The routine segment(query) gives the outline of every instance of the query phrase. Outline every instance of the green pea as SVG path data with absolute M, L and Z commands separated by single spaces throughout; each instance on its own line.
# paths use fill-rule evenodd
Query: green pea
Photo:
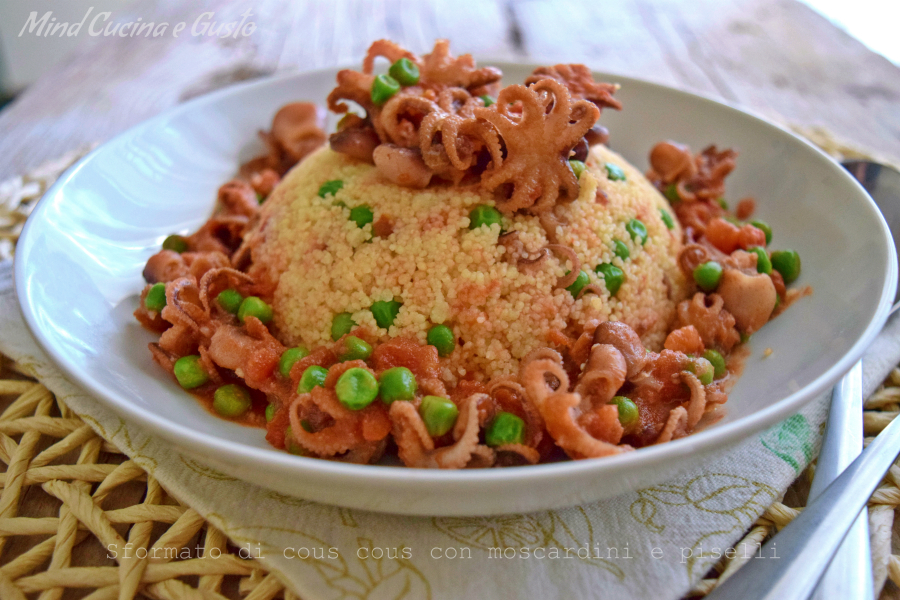
M 781 274 L 786 284 L 792 283 L 799 277 L 801 270 L 801 262 L 798 252 L 791 250 L 774 251 L 771 256 L 772 267 Z
M 565 289 L 570 292 L 572 296 L 577 298 L 578 295 L 585 286 L 589 284 L 589 276 L 585 271 L 581 270 L 578 274 L 576 280 L 570 285 Z M 568 274 L 571 272 L 567 272 L 567 276 Z
M 308 356 L 311 352 L 306 348 L 301 346 L 290 348 L 285 350 L 282 354 L 279 361 L 278 370 L 281 375 L 286 378 L 289 378 L 291 369 L 296 362 Z
M 745 224 L 736 217 L 732 215 L 723 215 L 721 218 L 739 228 Z
M 728 209 L 728 205 L 724 197 L 720 197 L 716 199 L 716 200 L 719 205 L 722 209 L 727 211 Z
M 664 209 L 660 209 L 660 215 L 662 220 L 668 229 L 670 230 L 674 229 L 675 225 L 672 215 L 668 211 Z
M 584 162 L 570 158 L 569 163 L 573 171 L 573 172 L 577 179 L 580 178 L 586 167 Z
M 487 107 L 491 106 L 496 103 L 495 102 L 494 98 L 486 94 L 479 96 L 483 101 L 484 102 L 484 106 Z
M 293 455 L 304 456 L 308 453 L 298 444 L 296 442 L 294 438 L 291 426 L 288 426 L 285 431 L 285 448 L 287 452 Z
M 764 248 L 758 247 L 753 247 L 748 249 L 748 251 L 757 255 L 757 273 L 771 274 L 772 268 L 772 264 L 768 255 Z
M 749 334 L 744 332 L 740 332 L 740 343 L 743 344 L 747 343 L 751 340 L 752 334 Z
M 276 410 L 274 404 L 269 404 L 266 408 L 265 413 L 266 423 L 271 422 L 274 418 Z
M 631 219 L 626 225 L 626 229 L 633 241 L 638 242 L 642 245 L 645 245 L 648 238 L 648 233 L 645 225 L 639 219 Z
M 392 325 L 403 303 L 392 300 L 390 301 L 378 301 L 372 304 L 370 309 L 378 326 L 384 329 L 389 329 Z
M 627 245 L 623 241 L 616 239 L 614 242 L 614 254 L 618 257 L 623 260 L 627 260 L 630 256 L 630 251 Z
M 359 228 L 363 228 L 367 224 L 372 223 L 374 219 L 374 214 L 370 206 L 364 204 L 350 209 L 350 213 L 349 217 L 351 221 L 354 221 Z
M 226 289 L 218 294 L 216 298 L 217 301 L 222 308 L 229 313 L 234 314 L 238 314 L 239 309 L 244 298 L 240 293 L 233 289 Z
M 334 341 L 336 341 L 351 331 L 357 324 L 352 318 L 351 313 L 347 312 L 336 314 L 333 320 L 331 330 L 331 336 Z
M 241 416 L 248 411 L 252 403 L 250 396 L 247 390 L 240 386 L 235 384 L 228 384 L 220 387 L 215 391 L 214 396 L 213 407 L 220 415 L 233 418 Z
M 500 411 L 496 416 L 488 427 L 485 436 L 485 442 L 488 446 L 495 447 L 511 444 L 522 444 L 524 440 L 525 428 L 525 423 L 521 418 L 511 413 Z
M 448 356 L 454 351 L 456 344 L 456 339 L 452 330 L 447 325 L 435 325 L 428 331 L 426 340 L 428 344 L 436 347 L 440 356 L 444 357 Z
M 390 404 L 397 400 L 411 400 L 415 397 L 415 393 L 417 389 L 417 383 L 414 375 L 407 367 L 393 367 L 383 372 L 380 377 L 380 394 L 382 401 L 386 404 Z
M 390 76 L 400 84 L 404 86 L 409 86 L 414 85 L 419 82 L 420 74 L 419 67 L 408 58 L 403 57 L 392 64 L 388 72 Z
M 343 341 L 343 349 L 338 358 L 342 362 L 353 360 L 364 360 L 370 356 L 372 352 L 372 347 L 368 343 L 356 336 L 346 336 Z
M 366 369 L 355 367 L 347 370 L 340 376 L 335 386 L 335 392 L 341 404 L 351 410 L 360 410 L 371 404 L 378 395 L 379 385 L 374 375 Z
M 321 185 L 318 191 L 318 197 L 324 198 L 328 195 L 335 195 L 339 190 L 343 188 L 344 182 L 341 180 L 331 180 L 327 181 Z
M 249 296 L 242 301 L 238 310 L 238 317 L 242 324 L 249 315 L 257 318 L 264 324 L 269 323 L 273 317 L 273 310 L 269 305 L 259 298 L 254 296 Z
M 266 198 L 267 197 L 257 191 L 256 194 L 257 200 L 259 205 L 261 205 L 265 202 Z
M 209 380 L 209 375 L 203 366 L 200 355 L 189 355 L 179 358 L 174 365 L 174 373 L 177 380 L 183 389 L 194 389 L 208 382 Z
M 149 290 L 145 298 L 145 306 L 148 311 L 160 312 L 166 305 L 165 283 L 156 283 Z
M 709 349 L 704 352 L 703 357 L 705 359 L 711 363 L 714 369 L 714 378 L 718 379 L 724 376 L 727 371 L 725 360 L 721 353 L 713 349 Z
M 670 203 L 676 203 L 682 201 L 678 193 L 676 184 L 672 183 L 667 186 L 666 187 L 663 192 L 664 195 Z
M 174 251 L 180 254 L 188 250 L 188 244 L 187 239 L 180 235 L 173 234 L 166 237 L 162 244 L 162 249 Z
M 596 273 L 603 276 L 604 283 L 611 296 L 615 296 L 619 290 L 625 279 L 625 274 L 621 269 L 609 263 L 604 263 L 597 266 L 595 270 Z
M 614 181 L 626 181 L 626 176 L 623 170 L 619 166 L 612 163 L 606 163 L 605 167 L 607 174 L 607 179 Z
M 712 292 L 717 288 L 722 276 L 722 268 L 720 264 L 714 261 L 709 261 L 698 266 L 694 269 L 693 274 L 694 280 L 700 289 L 706 292 Z
M 304 370 L 298 385 L 297 392 L 299 394 L 309 393 L 315 386 L 324 387 L 324 383 L 329 371 L 323 367 L 317 365 L 313 365 Z
M 371 89 L 371 101 L 377 106 L 382 105 L 401 89 L 400 83 L 390 75 L 382 75 L 375 76 Z
M 489 226 L 496 223 L 498 225 L 502 223 L 502 215 L 496 208 L 486 205 L 478 205 L 469 213 L 470 223 L 469 228 L 474 230 L 484 225 Z
M 694 358 L 688 367 L 688 371 L 695 374 L 702 385 L 707 385 L 711 384 L 714 378 L 715 369 L 713 364 L 705 358 Z
M 639 419 L 639 411 L 634 401 L 627 397 L 623 396 L 615 396 L 609 403 L 614 404 L 618 407 L 618 416 L 620 423 L 623 427 L 627 428 L 637 423 Z
M 419 407 L 419 411 L 429 435 L 436 437 L 443 435 L 450 431 L 454 425 L 458 416 L 459 411 L 456 405 L 450 399 L 434 396 L 425 396 L 422 401 Z
M 772 238 L 772 230 L 770 226 L 765 222 L 760 220 L 751 220 L 749 224 L 763 231 L 765 235 L 766 245 L 771 244 Z

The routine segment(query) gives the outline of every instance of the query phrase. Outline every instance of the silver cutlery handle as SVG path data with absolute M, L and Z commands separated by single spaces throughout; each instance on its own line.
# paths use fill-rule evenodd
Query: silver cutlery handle
M 777 558 L 761 558 L 752 560 L 707 596 L 707 600 L 732 600 L 747 599 L 770 600 L 802 600 L 808 598 L 840 544 L 900 451 L 900 418 L 893 420 L 846 470 L 813 501 L 787 526 L 763 547 L 760 556 Z
M 812 502 L 859 455 L 863 447 L 863 412 L 862 363 L 858 362 L 833 389 L 831 405 L 821 451 L 819 455 L 809 497 Z M 864 509 L 848 533 L 811 597 L 812 600 L 843 600 L 849 598 L 861 600 L 870 600 L 874 597 L 867 511 Z

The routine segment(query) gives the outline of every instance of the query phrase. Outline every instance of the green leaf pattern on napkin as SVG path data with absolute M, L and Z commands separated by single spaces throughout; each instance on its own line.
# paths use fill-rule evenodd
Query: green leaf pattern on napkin
M 814 451 L 814 437 L 808 420 L 802 414 L 796 414 L 768 430 L 761 436 L 760 441 L 764 447 L 793 468 L 797 476 L 805 466 L 811 461 Z

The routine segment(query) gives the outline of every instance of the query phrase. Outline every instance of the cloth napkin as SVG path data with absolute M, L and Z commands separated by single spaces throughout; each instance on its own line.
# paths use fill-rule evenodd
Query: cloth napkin
M 415 517 L 386 515 L 319 504 L 279 494 L 232 478 L 177 452 L 170 445 L 125 422 L 62 375 L 34 341 L 23 322 L 12 285 L 11 262 L 0 263 L 0 350 L 64 400 L 72 410 L 159 480 L 164 487 L 239 544 L 244 555 L 260 559 L 306 600 L 351 598 L 418 599 L 469 598 L 492 599 L 548 598 L 677 599 L 686 593 L 736 542 L 767 506 L 780 497 L 816 454 L 828 408 L 828 393 L 810 402 L 802 411 L 723 454 L 720 458 L 663 484 L 588 505 L 536 513 L 485 517 Z M 867 396 L 876 388 L 900 359 L 900 320 L 893 318 L 864 359 L 864 383 Z M 737 547 L 732 552 L 753 555 L 757 549 Z

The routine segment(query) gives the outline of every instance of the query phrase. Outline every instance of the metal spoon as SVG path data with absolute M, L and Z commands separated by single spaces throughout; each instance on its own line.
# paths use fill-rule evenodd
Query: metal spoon
M 809 496 L 812 501 L 859 455 L 863 447 L 863 419 L 862 364 L 860 360 L 842 379 L 833 391 L 828 421 Z M 862 600 L 873 600 L 874 596 L 867 509 L 863 509 L 841 545 L 812 595 L 812 600 L 836 600 L 853 597 Z M 842 164 L 863 186 L 873 198 L 889 225 L 897 248 L 900 235 L 900 186 L 893 190 L 890 185 L 900 183 L 900 178 L 894 176 L 879 164 L 868 161 L 846 161 Z M 900 288 L 898 288 L 892 312 L 899 307 Z
M 761 549 L 759 557 L 778 556 L 778 559 L 758 559 L 746 565 L 707 596 L 708 600 L 758 599 L 763 600 L 806 600 L 815 589 L 819 598 L 873 598 L 866 516 L 858 517 L 872 494 L 900 451 L 900 418 L 894 420 L 841 475 L 836 476 L 861 448 L 862 367 L 859 361 L 835 388 L 826 434 L 809 503 L 802 513 Z M 891 167 L 863 161 L 843 163 L 873 197 L 890 227 L 896 248 L 900 248 L 900 173 Z M 891 313 L 900 308 L 900 286 Z M 828 566 L 840 545 L 841 553 L 832 568 Z M 818 493 L 834 476 L 834 482 Z M 860 437 L 853 439 L 856 431 L 860 431 Z

